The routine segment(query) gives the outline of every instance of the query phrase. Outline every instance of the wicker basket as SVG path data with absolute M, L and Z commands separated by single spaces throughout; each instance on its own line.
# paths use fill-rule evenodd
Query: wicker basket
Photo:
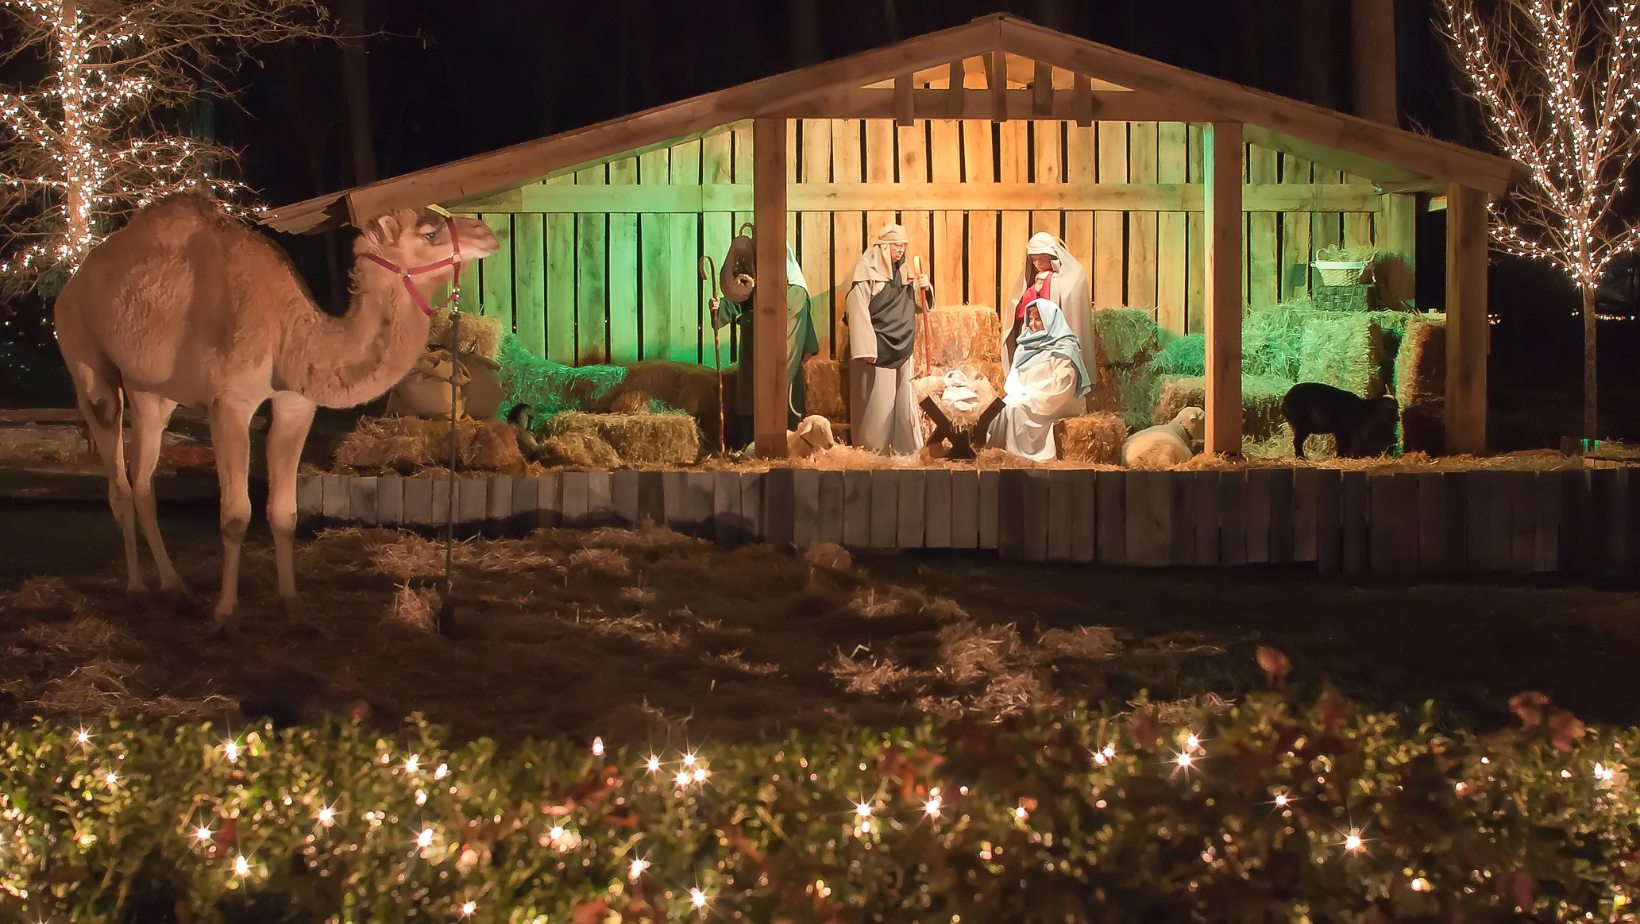
M 1314 261 L 1312 265 L 1317 269 L 1321 276 L 1323 284 L 1330 286 L 1344 286 L 1365 284 L 1371 281 L 1373 264 L 1369 262 Z

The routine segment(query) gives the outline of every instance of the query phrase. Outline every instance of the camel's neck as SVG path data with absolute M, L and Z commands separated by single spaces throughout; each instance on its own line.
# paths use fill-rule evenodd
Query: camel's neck
M 352 297 L 346 314 L 338 319 L 316 311 L 305 313 L 287 337 L 280 364 L 281 387 L 299 392 L 324 407 L 349 407 L 375 399 L 387 391 L 402 378 L 425 347 L 430 321 L 415 303 L 399 279 L 361 259 L 356 261 L 352 275 Z

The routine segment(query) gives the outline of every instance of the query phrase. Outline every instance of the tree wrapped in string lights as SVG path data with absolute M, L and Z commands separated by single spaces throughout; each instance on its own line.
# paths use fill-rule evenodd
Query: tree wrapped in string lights
M 1492 237 L 1501 250 L 1514 255 L 1547 261 L 1569 275 L 1581 294 L 1585 353 L 1583 435 L 1597 437 L 1596 340 L 1596 289 L 1611 260 L 1634 250 L 1640 239 L 1640 227 L 1614 210 L 1640 146 L 1636 123 L 1640 110 L 1640 0 L 1442 0 L 1446 30 L 1457 62 L 1473 86 L 1491 136 L 1507 155 L 1530 170 L 1508 199 L 1493 205 Z
M 235 151 L 210 139 L 191 137 L 178 129 L 185 111 L 200 96 L 231 97 L 225 76 L 246 61 L 250 48 L 278 42 L 328 35 L 326 8 L 311 0 L 3 0 L 13 28 L 0 63 L 18 63 L 28 53 L 42 58 L 43 76 L 32 88 L 0 90 L 0 287 L 15 292 L 37 285 L 51 295 L 124 214 L 171 193 L 202 187 L 230 204 L 245 188 L 221 172 L 235 161 Z

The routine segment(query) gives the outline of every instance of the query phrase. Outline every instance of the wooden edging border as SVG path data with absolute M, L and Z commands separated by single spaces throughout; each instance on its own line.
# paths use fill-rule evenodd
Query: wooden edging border
M 1313 564 L 1322 574 L 1550 573 L 1597 574 L 1640 571 L 1640 484 L 1631 491 L 1628 467 L 1560 471 L 1482 471 L 1374 474 L 1322 469 L 1257 469 L 1217 472 L 1050 470 L 975 471 L 890 469 L 841 471 L 778 469 L 757 473 L 680 471 L 559 472 L 540 477 L 460 476 L 454 485 L 457 536 L 517 535 L 539 527 L 629 527 L 647 521 L 730 546 L 763 541 L 799 548 L 822 542 L 877 549 L 933 548 L 993 550 L 1006 559 L 1126 566 L 1238 566 L 1248 564 Z M 305 474 L 298 479 L 298 522 L 309 528 L 346 524 L 437 529 L 444 523 L 451 485 L 443 479 Z

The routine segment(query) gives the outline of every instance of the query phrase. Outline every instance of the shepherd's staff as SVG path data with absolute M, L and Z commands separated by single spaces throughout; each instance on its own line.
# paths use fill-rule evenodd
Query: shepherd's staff
M 915 277 L 914 281 L 916 302 L 921 310 L 916 315 L 916 338 L 915 348 L 920 348 L 920 375 L 929 375 L 930 368 L 929 345 L 926 338 L 927 326 L 926 314 L 928 307 L 923 289 L 920 283 L 921 273 L 920 256 L 913 256 Z
M 719 445 L 720 455 L 725 454 L 725 429 L 723 375 L 721 367 L 720 344 L 716 313 L 712 311 L 712 327 L 714 346 L 714 365 L 717 371 L 718 414 L 719 420 Z M 702 280 L 711 280 L 714 302 L 719 298 L 715 265 L 710 255 L 704 255 L 700 258 L 698 269 Z

